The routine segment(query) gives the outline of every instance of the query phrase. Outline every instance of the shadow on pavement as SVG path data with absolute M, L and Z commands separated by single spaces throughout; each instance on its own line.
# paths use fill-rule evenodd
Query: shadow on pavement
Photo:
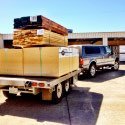
M 98 93 L 95 93 L 87 91 L 86 92 L 86 88 L 82 89 L 84 88 L 78 88 L 80 89 L 79 91 L 77 90 L 72 91 L 70 95 L 67 97 L 69 101 L 68 102 L 70 114 L 71 122 L 72 125 L 96 125 L 96 124 L 98 117 L 102 102 L 103 98 L 103 95 Z
M 47 122 L 45 121 L 51 122 L 49 121 L 56 123 L 54 122 L 58 123 L 69 124 L 68 114 L 67 110 L 67 106 L 65 101 L 65 97 L 62 101 L 62 102 L 56 105 L 52 104 L 49 102 L 43 102 L 39 100 L 36 96 L 30 95 L 26 95 L 24 96 L 17 96 L 13 99 L 7 99 L 5 100 L 6 102 L 0 105 L 0 116 L 4 116 L 7 115 L 20 117 L 34 119 L 38 122 Z
M 98 70 L 95 78 L 91 78 L 86 74 L 82 76 L 81 76 L 79 80 L 81 81 L 85 81 L 88 82 L 86 81 L 90 82 L 94 82 L 99 83 L 103 82 L 117 78 L 125 76 L 125 70 L 111 71 L 110 69 L 106 69 L 102 71 L 100 70 L 99 72 Z
M 76 90 L 72 90 L 68 97 L 64 97 L 62 101 L 59 104 L 55 105 L 52 104 L 48 102 L 40 102 L 36 97 L 31 95 L 22 97 L 16 97 L 13 99 L 6 99 L 4 103 L 0 103 L 0 116 L 4 116 L 7 115 L 21 117 L 34 119 L 38 122 L 46 122 L 44 121 L 51 122 L 71 125 L 96 125 L 96 123 L 100 109 L 103 98 L 103 95 L 98 93 L 91 93 L 89 92 L 89 88 L 77 88 Z

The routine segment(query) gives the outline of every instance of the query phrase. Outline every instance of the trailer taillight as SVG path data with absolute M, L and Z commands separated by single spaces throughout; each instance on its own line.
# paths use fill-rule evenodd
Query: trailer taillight
M 44 87 L 46 85 L 43 83 L 39 83 L 39 85 L 38 83 L 39 87 Z
M 84 62 L 83 58 L 80 58 L 80 65 L 83 65 L 84 63 Z
M 32 82 L 32 86 L 34 87 L 38 85 L 37 84 L 36 82 Z

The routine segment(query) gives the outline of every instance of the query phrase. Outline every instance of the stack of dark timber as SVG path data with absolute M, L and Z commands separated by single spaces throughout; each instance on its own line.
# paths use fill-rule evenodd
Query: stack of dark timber
M 36 16 L 32 17 L 28 16 L 30 17 L 23 17 L 14 19 L 14 29 L 17 29 L 14 31 L 14 35 L 13 44 L 14 46 L 23 47 L 38 46 L 42 45 L 55 46 L 67 46 L 68 44 L 68 32 L 66 28 L 51 20 L 43 16 Z

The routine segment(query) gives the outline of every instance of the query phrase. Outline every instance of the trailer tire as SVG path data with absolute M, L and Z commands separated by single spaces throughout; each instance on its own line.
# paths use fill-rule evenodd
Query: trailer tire
M 10 94 L 9 91 L 3 91 L 3 95 L 8 98 L 14 98 L 16 96 L 14 94 Z
M 71 90 L 70 81 L 71 80 L 68 80 L 64 82 L 63 85 L 63 94 L 64 96 L 69 94 Z
M 58 104 L 62 99 L 62 97 L 63 93 L 62 95 L 63 91 L 62 84 L 60 82 L 59 84 L 55 86 L 55 91 L 53 91 L 52 96 L 52 101 L 54 104 Z

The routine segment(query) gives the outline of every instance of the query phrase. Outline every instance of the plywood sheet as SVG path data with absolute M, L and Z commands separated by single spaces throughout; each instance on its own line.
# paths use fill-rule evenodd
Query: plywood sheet
M 60 47 L 59 50 L 59 76 L 61 76 L 70 72 L 70 62 L 69 58 L 70 54 L 69 52 L 69 48 L 64 47 Z
M 0 49 L 0 74 L 6 74 L 6 65 L 5 64 L 6 60 L 6 56 L 5 49 Z
M 41 50 L 41 62 L 42 68 L 41 66 L 42 76 L 49 76 L 58 77 L 59 75 L 59 56 L 58 47 L 42 47 Z
M 27 76 L 41 76 L 41 67 L 40 52 L 40 48 L 25 48 L 23 49 L 24 59 L 24 75 Z
M 15 49 L 0 49 L 0 57 L 1 55 L 0 62 L 0 74 L 10 75 L 14 75 L 35 76 L 59 77 L 68 73 L 74 70 L 77 70 L 79 65 L 79 61 L 78 50 L 72 48 L 64 47 L 35 47 L 33 48 Z
M 23 58 L 22 49 L 1 49 L 0 52 L 1 59 L 0 60 L 0 66 L 1 64 L 0 69 L 0 74 L 13 75 L 23 75 Z
M 72 65 L 73 63 L 72 69 L 73 67 L 72 71 L 77 70 L 79 67 L 79 50 L 75 48 L 72 48 L 72 61 L 73 59 Z
M 7 49 L 6 51 L 7 55 L 7 59 L 6 64 L 7 74 L 14 75 L 23 75 L 23 60 L 22 49 Z

